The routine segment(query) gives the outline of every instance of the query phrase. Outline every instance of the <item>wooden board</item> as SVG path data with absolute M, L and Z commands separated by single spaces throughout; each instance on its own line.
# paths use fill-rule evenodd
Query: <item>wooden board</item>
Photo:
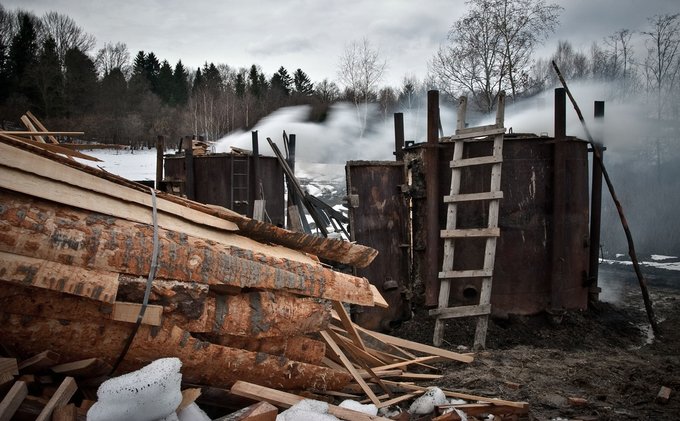
M 305 398 L 293 394 L 242 381 L 238 381 L 231 387 L 231 393 L 260 401 L 265 401 L 275 405 L 287 408 L 303 400 Z M 361 421 L 389 421 L 389 419 L 384 417 L 367 415 L 363 413 L 329 404 L 328 413 L 344 420 Z
M 42 370 L 46 369 L 58 363 L 61 357 L 59 354 L 50 350 L 46 350 L 36 354 L 31 357 L 21 361 L 18 365 L 19 370 L 25 373 L 33 373 Z
M 51 367 L 51 371 L 55 373 L 75 377 L 96 377 L 110 373 L 112 367 L 100 358 L 90 358 L 82 360 L 74 361 L 68 363 L 60 364 Z
M 10 421 L 17 410 L 28 393 L 28 389 L 26 383 L 22 381 L 16 381 L 0 403 L 0 421 Z
M 65 406 L 77 390 L 77 386 L 73 377 L 66 377 L 60 385 L 58 389 L 50 399 L 42 411 L 37 418 L 36 421 L 47 421 L 51 420 L 52 414 L 55 408 Z
M 136 323 L 142 307 L 142 304 L 137 303 L 121 302 L 113 302 L 113 308 L 111 318 L 113 320 L 131 323 Z M 158 305 L 147 305 L 142 320 L 142 324 L 145 324 L 155 326 L 160 326 L 163 311 L 163 307 Z

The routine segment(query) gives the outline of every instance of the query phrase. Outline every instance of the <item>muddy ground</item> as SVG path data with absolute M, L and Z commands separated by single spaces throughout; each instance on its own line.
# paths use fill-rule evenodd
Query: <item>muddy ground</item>
M 650 292 L 662 336 L 652 339 L 637 279 L 630 269 L 604 265 L 600 276 L 605 282 L 605 298 L 614 301 L 601 303 L 587 311 L 568 312 L 561 314 L 544 314 L 528 317 L 515 317 L 490 322 L 487 340 L 487 350 L 479 353 L 472 365 L 452 364 L 442 366 L 444 378 L 433 384 L 447 389 L 517 401 L 528 401 L 531 409 L 528 419 L 537 420 L 567 419 L 598 420 L 680 420 L 680 283 L 680 272 L 660 271 L 647 275 Z M 415 314 L 414 319 L 403 324 L 393 335 L 430 344 L 434 323 L 424 312 Z M 474 321 L 457 319 L 447 323 L 444 348 L 460 351 L 459 344 L 471 344 L 474 333 Z M 662 385 L 672 389 L 670 400 L 664 405 L 654 400 Z M 584 406 L 572 406 L 567 399 L 572 397 L 582 398 L 588 401 Z

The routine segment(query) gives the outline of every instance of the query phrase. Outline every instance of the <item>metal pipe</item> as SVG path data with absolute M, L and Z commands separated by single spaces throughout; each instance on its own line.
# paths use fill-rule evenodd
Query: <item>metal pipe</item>
M 438 305 L 439 285 L 438 275 L 440 267 L 439 259 L 440 239 L 439 207 L 440 203 L 438 168 L 439 124 L 440 117 L 439 104 L 439 90 L 429 90 L 427 106 L 428 111 L 427 124 L 427 143 L 424 153 L 425 162 L 426 206 L 426 224 L 427 228 L 424 278 L 425 290 L 425 306 L 434 307 Z
M 404 155 L 403 149 L 405 140 L 404 127 L 403 113 L 394 113 L 395 140 L 395 149 L 394 153 L 396 161 L 403 161 Z
M 185 192 L 187 199 L 195 200 L 194 170 L 193 143 L 193 136 L 185 136 L 183 143 L 183 147 L 185 154 Z
M 631 258 L 635 272 L 637 276 L 649 322 L 655 335 L 659 335 L 659 330 L 656 321 L 646 282 L 642 274 L 637 257 L 631 232 L 621 204 L 616 193 L 608 173 L 603 163 L 602 156 L 599 152 L 585 122 L 584 118 L 578 105 L 572 95 L 556 63 L 553 60 L 552 64 L 557 74 L 569 97 L 586 134 L 589 143 L 593 149 L 593 153 L 595 158 L 599 163 L 602 169 L 602 174 L 604 178 L 611 196 L 617 209 L 627 240 L 629 248 L 629 255 Z
M 598 160 L 593 159 L 592 166 L 591 197 L 590 219 L 589 256 L 589 302 L 597 302 L 599 298 L 598 276 L 599 264 L 599 256 L 601 225 L 602 180 L 602 166 Z M 598 121 L 602 121 L 605 114 L 605 105 L 604 101 L 594 101 L 594 118 Z M 602 145 L 602 136 L 600 132 L 600 142 L 593 145 L 593 148 L 598 148 L 598 152 L 602 156 L 604 149 Z
M 158 191 L 160 189 L 160 185 L 163 179 L 164 151 L 164 138 L 162 135 L 158 135 L 156 143 L 156 182 L 155 186 Z
M 259 179 L 259 148 L 258 131 L 251 131 L 252 151 L 252 168 L 250 171 L 249 181 L 250 199 L 248 205 L 248 209 L 249 217 L 253 217 L 255 210 L 255 200 L 257 200 L 259 195 L 259 188 L 260 184 Z M 264 197 L 260 198 L 264 200 Z

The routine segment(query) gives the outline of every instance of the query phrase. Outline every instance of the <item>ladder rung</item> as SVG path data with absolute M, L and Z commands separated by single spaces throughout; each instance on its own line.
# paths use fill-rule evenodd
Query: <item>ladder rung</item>
M 500 135 L 505 133 L 505 127 L 498 127 L 496 124 L 488 126 L 483 126 L 458 130 L 456 134 L 441 140 L 445 142 L 458 141 L 462 140 L 469 142 L 473 141 L 476 139 L 480 141 L 486 140 L 485 138 L 491 136 Z
M 467 317 L 489 315 L 491 312 L 491 304 L 484 304 L 480 305 L 475 305 L 454 307 L 431 309 L 428 315 L 434 316 L 438 316 L 439 319 L 443 319 L 463 317 Z
M 491 277 L 493 273 L 493 270 L 460 270 L 456 271 L 445 271 L 439 272 L 439 278 L 442 279 L 467 278 L 478 277 Z
M 503 191 L 494 191 L 492 192 L 487 192 L 467 194 L 461 194 L 449 196 L 444 196 L 444 203 L 452 203 L 472 201 L 503 199 Z
M 451 168 L 457 168 L 470 166 L 491 164 L 502 163 L 502 156 L 498 156 L 490 155 L 492 156 L 487 156 L 471 158 L 457 160 L 453 160 L 449 163 Z
M 465 229 L 443 230 L 440 231 L 440 238 L 460 238 L 483 237 L 500 237 L 500 228 L 496 227 L 494 228 L 481 228 Z

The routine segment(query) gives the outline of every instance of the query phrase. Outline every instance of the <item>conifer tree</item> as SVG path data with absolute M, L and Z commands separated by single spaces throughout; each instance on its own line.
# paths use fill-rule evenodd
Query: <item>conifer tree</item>
M 294 85 L 296 93 L 301 96 L 311 96 L 314 92 L 314 88 L 313 84 L 307 74 L 299 68 L 294 72 Z

